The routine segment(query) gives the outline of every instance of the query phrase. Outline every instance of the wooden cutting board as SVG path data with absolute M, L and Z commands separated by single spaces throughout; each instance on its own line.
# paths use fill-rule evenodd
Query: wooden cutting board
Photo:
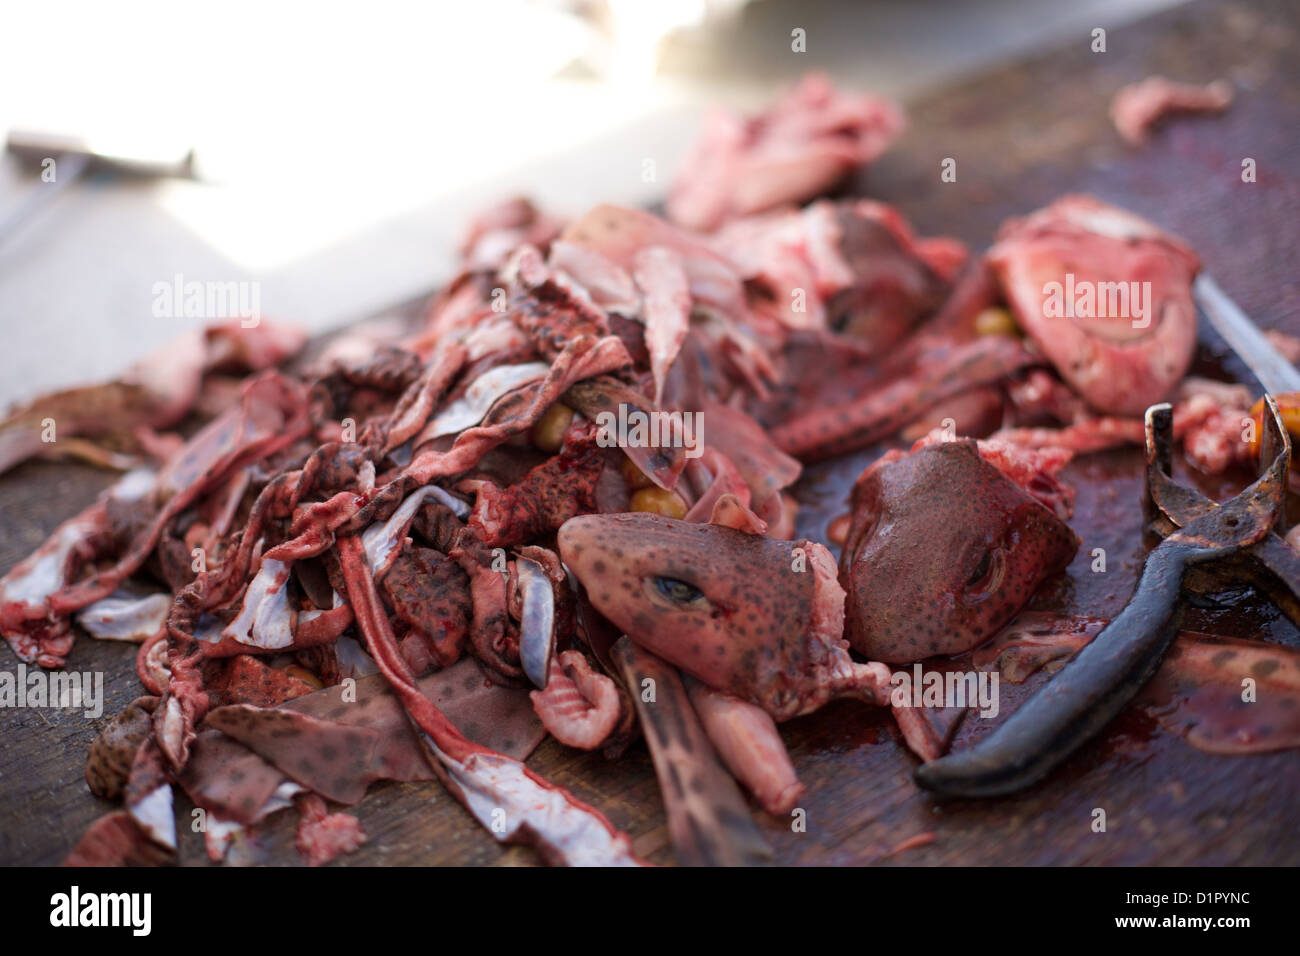
M 1138 212 L 1189 240 L 1228 292 L 1264 327 L 1300 332 L 1300 4 L 1272 2 L 1197 2 L 1130 26 L 1108 30 L 1106 53 L 1093 53 L 1087 32 L 1059 50 L 961 82 L 908 105 L 912 125 L 902 141 L 850 190 L 896 204 L 923 234 L 953 234 L 982 250 L 1003 220 L 1073 191 L 1089 192 Z M 1028 793 L 995 802 L 938 802 L 910 782 L 916 761 L 902 746 L 888 714 L 843 701 L 782 727 L 796 770 L 807 785 L 805 833 L 755 810 L 755 818 L 779 863 L 802 864 L 1294 864 L 1300 861 L 1300 761 L 1294 752 L 1238 758 L 1204 754 L 1162 730 L 1149 712 L 1135 706 L 1049 780 Z M 83 778 L 85 754 L 99 727 L 141 692 L 133 668 L 136 649 L 82 638 L 70 657 L 69 668 L 104 672 L 106 709 L 98 721 L 54 710 L 0 709 L 0 864 L 57 864 L 95 818 L 114 807 L 90 795 Z M 1141 534 L 1140 463 L 1137 453 L 1114 453 L 1081 459 L 1064 476 L 1079 489 L 1074 527 L 1085 542 L 1068 573 L 1037 596 L 1034 608 L 1113 616 L 1129 597 L 1148 546 Z M 338 865 L 525 864 L 535 861 L 529 850 L 501 848 L 436 784 L 375 786 L 355 810 L 371 840 Z M 654 862 L 672 862 L 657 785 L 643 744 L 613 763 L 546 741 L 529 766 L 598 807 L 634 838 L 636 850 Z M 89 503 L 109 479 L 92 468 L 33 462 L 0 478 L 0 568 L 6 570 L 36 547 L 57 524 Z M 1108 121 L 1108 103 L 1117 87 L 1155 72 L 1194 82 L 1229 77 L 1239 98 L 1225 117 L 1173 121 L 1141 151 L 1123 145 Z M 811 469 L 801 488 L 803 534 L 824 539 L 825 522 L 840 511 L 846 486 L 872 455 Z M 1294 629 L 1269 606 L 1247 594 L 1229 611 L 1198 612 L 1185 623 L 1203 630 L 1300 644 Z M 269 821 L 248 858 L 275 864 L 299 864 L 292 845 L 295 814 L 283 813 Z M 1245 372 L 1207 329 L 1197 365 L 1239 377 Z M 188 829 L 190 806 L 181 796 L 177 805 L 183 864 L 206 864 L 201 837 Z M 1108 572 L 1093 575 L 1086 555 L 1096 546 L 1107 549 Z M 1030 689 L 1004 684 L 1004 714 Z M 1248 156 L 1257 162 L 1257 182 L 1241 182 L 1241 162 Z M 956 159 L 957 182 L 939 180 L 945 158 Z M 1094 809 L 1106 810 L 1107 832 L 1093 832 Z M 14 670 L 18 662 L 4 646 L 0 669 Z M 923 845 L 892 853 L 904 841 L 924 835 Z M 1235 490 L 1226 482 L 1202 486 L 1221 495 Z

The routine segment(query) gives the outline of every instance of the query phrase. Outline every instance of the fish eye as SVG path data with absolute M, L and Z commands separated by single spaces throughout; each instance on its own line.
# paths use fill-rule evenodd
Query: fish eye
M 690 583 L 674 578 L 656 575 L 653 579 L 654 586 L 658 593 L 673 604 L 684 606 L 697 603 L 704 599 L 703 592 Z
M 984 553 L 966 583 L 962 597 L 964 603 L 971 606 L 982 602 L 998 591 L 1002 584 L 1006 568 L 1006 551 L 1001 547 L 994 547 Z
M 986 551 L 983 555 L 979 563 L 973 572 L 967 582 L 967 586 L 971 587 L 980 583 L 987 574 L 992 562 L 991 553 Z

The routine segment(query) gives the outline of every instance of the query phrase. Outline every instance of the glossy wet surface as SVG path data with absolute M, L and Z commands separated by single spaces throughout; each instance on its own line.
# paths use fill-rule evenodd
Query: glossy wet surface
M 1300 172 L 1294 164 L 1300 127 L 1300 65 L 1289 55 L 1300 34 L 1300 12 L 1293 3 L 1200 3 L 1112 35 L 1113 53 L 1096 58 L 1081 39 L 1077 47 L 999 71 L 914 104 L 910 133 L 869 175 L 870 193 L 897 204 L 922 233 L 953 232 L 982 249 L 1004 217 L 1030 210 L 1069 190 L 1090 190 L 1179 233 L 1197 248 L 1222 284 L 1260 324 L 1300 334 L 1294 249 L 1300 246 Z M 781 863 L 1292 864 L 1300 863 L 1300 761 L 1295 752 L 1238 757 L 1206 754 L 1164 729 L 1151 709 L 1136 704 L 1051 778 L 1025 794 L 992 802 L 938 802 L 917 789 L 910 778 L 917 761 L 902 745 L 888 713 L 843 701 L 781 727 L 796 770 L 807 787 L 802 830 L 754 811 L 761 830 Z M 139 694 L 132 648 L 84 639 L 73 648 L 69 668 L 103 671 L 107 697 L 102 718 L 35 709 L 0 709 L 0 863 L 55 863 L 110 805 L 91 796 L 82 777 L 86 752 L 98 729 Z M 1128 600 L 1150 541 L 1142 539 L 1140 454 L 1136 450 L 1076 460 L 1062 476 L 1079 490 L 1073 524 L 1084 543 L 1065 575 L 1041 589 L 1032 608 L 1110 616 Z M 521 864 L 535 862 L 528 850 L 501 849 L 437 783 L 377 785 L 356 810 L 371 840 L 339 864 Z M 649 753 L 637 745 L 615 763 L 547 741 L 528 762 L 531 767 L 601 809 L 656 863 L 673 861 Z M 1223 119 L 1172 123 L 1139 155 L 1122 146 L 1105 115 L 1109 96 L 1119 85 L 1154 72 L 1193 80 L 1228 75 L 1249 86 Z M 0 569 L 11 566 L 108 482 L 104 475 L 78 466 L 35 463 L 0 478 Z M 1290 623 L 1253 593 L 1242 593 L 1218 609 L 1190 611 L 1185 626 L 1217 634 L 1300 643 Z M 825 522 L 842 511 L 842 495 L 872 454 L 811 469 L 803 487 L 803 533 L 823 541 Z M 235 859 L 297 865 L 293 813 L 273 817 L 257 846 L 236 851 Z M 201 838 L 186 827 L 190 806 L 178 799 L 182 863 L 204 864 Z M 1023 685 L 1001 683 L 1002 718 L 1046 678 L 1041 672 Z M 1261 167 L 1253 192 L 1238 179 L 1244 142 Z M 993 721 L 965 720 L 955 741 L 958 748 L 992 729 Z M 937 167 L 944 156 L 959 157 L 959 183 L 940 185 Z M 1221 501 L 1249 476 L 1201 487 Z M 1091 572 L 1093 548 L 1106 551 L 1107 572 Z M 894 854 L 895 847 L 927 833 L 932 841 Z M 0 669 L 14 670 L 17 661 L 3 648 Z M 1213 344 L 1201 357 L 1202 366 L 1218 362 Z

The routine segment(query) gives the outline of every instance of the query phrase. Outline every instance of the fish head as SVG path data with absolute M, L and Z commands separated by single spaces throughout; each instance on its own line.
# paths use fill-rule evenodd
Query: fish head
M 582 583 L 593 606 L 635 642 L 711 684 L 741 656 L 764 644 L 792 640 L 807 628 L 812 576 L 791 572 L 793 542 L 771 540 L 726 527 L 676 520 L 645 513 L 580 516 L 569 520 L 559 529 L 558 542 L 562 560 Z
M 1189 370 L 1197 345 L 1197 314 L 1191 288 L 1201 263 L 1189 245 L 1132 213 L 1085 195 L 1068 195 L 1027 216 L 1008 221 L 986 259 L 1018 323 L 1071 388 L 1099 413 L 1140 417 L 1148 406 L 1165 399 Z
M 852 496 L 853 517 L 840 561 L 840 580 L 846 591 L 846 636 L 855 650 L 874 660 L 894 664 L 909 663 L 938 654 L 956 654 L 978 645 L 1004 626 L 1022 607 L 1046 577 L 1066 568 L 1080 543 L 1068 524 L 981 457 L 974 440 L 962 440 L 931 445 L 900 456 L 891 455 L 868 468 L 855 484 Z
M 713 687 L 758 702 L 774 714 L 785 714 L 806 691 L 811 695 L 820 677 L 818 631 L 827 629 L 838 643 L 843 599 L 828 551 L 813 543 L 775 540 L 716 525 L 688 522 L 642 513 L 579 516 L 568 520 L 557 534 L 561 558 L 582 584 L 593 607 L 637 644 Z M 824 603 L 834 606 L 830 615 L 817 612 Z

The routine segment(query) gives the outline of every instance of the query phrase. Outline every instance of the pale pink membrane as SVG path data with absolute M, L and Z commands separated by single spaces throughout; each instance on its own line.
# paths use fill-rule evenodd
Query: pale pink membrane
M 1122 87 L 1114 96 L 1111 106 L 1111 116 L 1117 130 L 1125 140 L 1134 145 L 1142 145 L 1146 140 L 1150 128 L 1163 117 L 1171 113 L 1217 113 L 1227 109 L 1233 99 L 1233 88 L 1228 82 L 1221 80 L 1203 85 L 1173 82 L 1162 76 L 1151 76 L 1139 82 Z
M 755 797 L 766 811 L 774 815 L 789 815 L 806 789 L 799 781 L 772 717 L 760 707 L 732 695 L 716 691 L 690 678 L 687 683 L 692 703 L 710 741 L 729 770 Z
M 818 698 L 796 713 L 811 712 L 829 700 L 843 696 L 855 696 L 881 706 L 889 704 L 891 671 L 887 665 L 877 662 L 858 664 L 849 655 L 849 642 L 843 638 L 845 592 L 839 583 L 836 562 L 828 549 L 814 541 L 800 542 L 807 556 L 809 568 L 814 573 L 814 589 L 806 640 L 808 645 L 810 664 L 817 676 Z
M 552 736 L 567 746 L 591 751 L 603 744 L 617 728 L 622 710 L 618 691 L 610 677 L 592 670 L 581 651 L 563 651 L 552 661 L 546 689 L 532 691 L 530 696 L 538 716 Z
M 317 795 L 309 794 L 298 797 L 298 804 L 301 816 L 295 839 L 295 847 L 311 866 L 318 866 L 329 862 L 340 855 L 353 852 L 363 844 L 367 837 L 358 819 L 353 815 L 340 812 L 328 814 L 326 802 Z

